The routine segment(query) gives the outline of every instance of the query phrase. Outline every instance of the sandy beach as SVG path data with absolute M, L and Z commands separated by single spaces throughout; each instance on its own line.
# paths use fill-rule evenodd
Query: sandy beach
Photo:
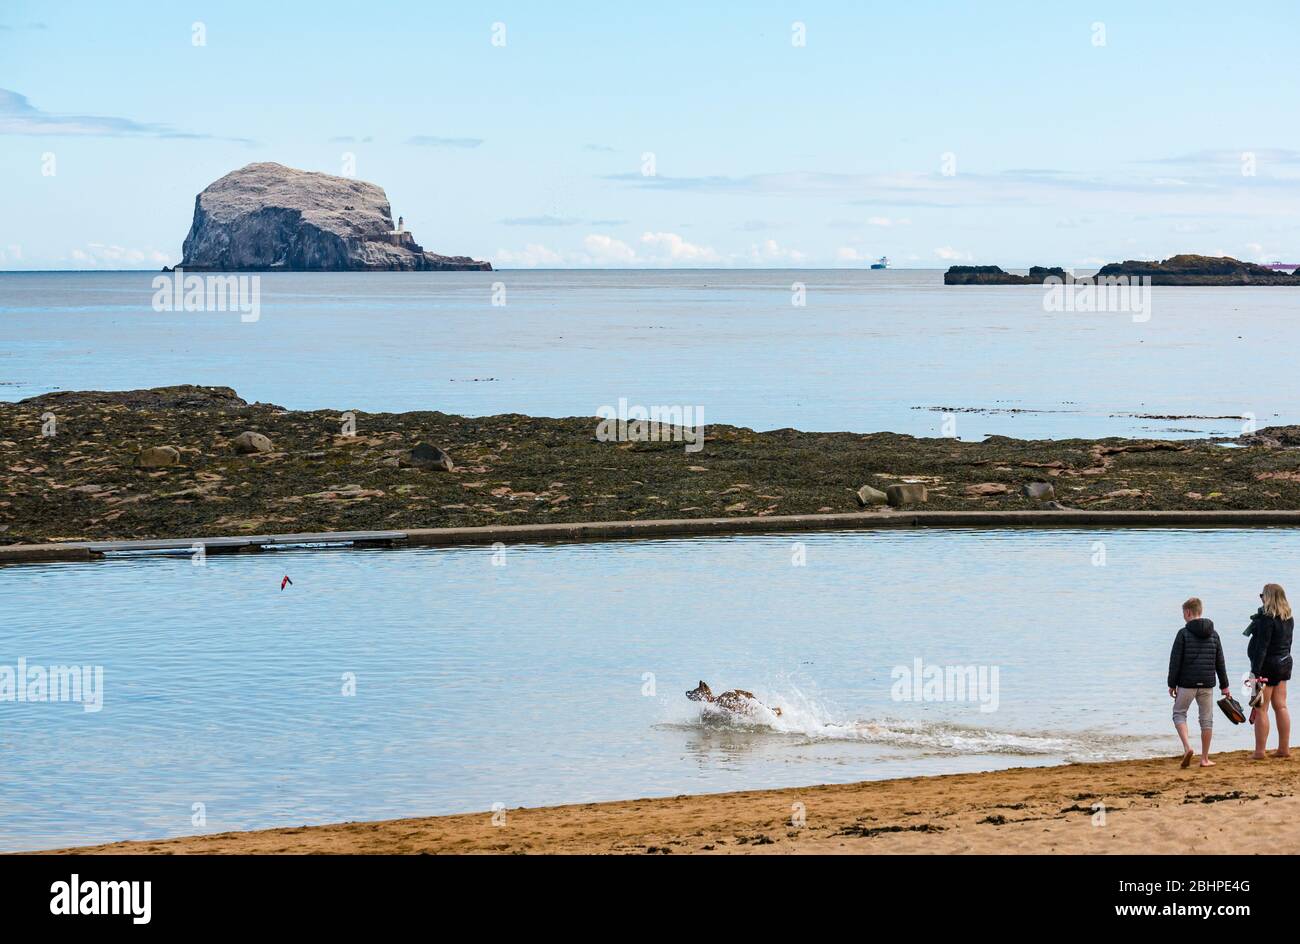
M 1246 752 L 1218 754 L 1216 767 L 1180 769 L 1174 758 L 1084 764 L 784 789 L 508 810 L 495 826 L 491 812 L 446 816 L 227 833 L 159 841 L 125 842 L 53 851 L 82 854 L 463 854 L 960 854 L 1240 854 L 1286 850 L 1300 834 L 1300 766 L 1290 760 L 1251 761 Z

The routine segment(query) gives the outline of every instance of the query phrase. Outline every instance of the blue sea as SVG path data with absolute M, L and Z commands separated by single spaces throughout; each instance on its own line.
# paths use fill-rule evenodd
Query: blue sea
M 511 412 L 551 416 L 589 416 L 625 397 L 630 404 L 699 406 L 707 423 L 823 431 L 889 431 L 977 440 L 990 433 L 1032 438 L 1237 436 L 1245 425 L 1300 421 L 1300 379 L 1292 353 L 1300 349 L 1300 288 L 1154 288 L 1146 321 L 1125 313 L 1048 312 L 1041 286 L 945 287 L 939 270 L 833 270 L 509 271 L 486 273 L 262 274 L 258 319 L 246 322 L 238 312 L 154 311 L 152 273 L 0 273 L 0 398 L 13 400 L 56 389 L 122 389 L 185 383 L 231 386 L 246 398 L 301 409 L 392 411 L 429 409 L 475 416 Z

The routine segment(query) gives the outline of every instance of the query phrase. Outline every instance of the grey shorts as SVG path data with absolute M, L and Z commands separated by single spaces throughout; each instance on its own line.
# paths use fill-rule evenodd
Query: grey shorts
M 1175 724 L 1183 724 L 1187 722 L 1188 711 L 1193 700 L 1197 702 L 1198 712 L 1198 720 L 1200 728 L 1204 730 L 1212 729 L 1213 723 L 1213 711 L 1215 706 L 1214 689 L 1206 687 L 1200 688 L 1191 688 L 1177 687 L 1173 708 L 1173 720 Z

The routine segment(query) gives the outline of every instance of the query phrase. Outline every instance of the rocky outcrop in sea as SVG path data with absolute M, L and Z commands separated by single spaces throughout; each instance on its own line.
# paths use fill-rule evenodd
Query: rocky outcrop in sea
M 492 270 L 491 264 L 464 256 L 445 256 L 423 250 L 411 233 L 395 228 L 390 205 L 383 189 L 373 183 L 286 167 L 274 162 L 249 164 L 213 182 L 196 197 L 193 223 L 183 245 L 181 268 L 197 271 L 327 271 Z
M 1063 281 L 1069 280 L 1065 270 L 1061 268 L 1032 267 L 1027 275 L 1018 275 L 1007 272 L 997 266 L 952 266 L 945 274 L 945 284 L 954 285 L 981 284 L 1007 285 L 1016 284 L 1041 284 L 1049 277 L 1055 276 Z
M 1229 257 L 1215 257 L 1191 254 L 1179 254 L 1161 262 L 1128 260 L 1120 263 L 1110 263 L 1099 270 L 1097 277 L 1149 277 L 1154 285 L 1300 285 L 1300 275 L 1277 271 L 1261 265 L 1245 262 Z
M 1093 278 L 1149 278 L 1152 285 L 1215 286 L 1279 285 L 1300 286 L 1300 269 L 1293 274 L 1227 257 L 1215 257 L 1191 254 L 1179 254 L 1162 261 L 1127 261 L 1104 265 Z M 944 282 L 948 285 L 995 285 L 1040 284 L 1052 275 L 1066 283 L 1075 280 L 1061 268 L 1032 267 L 1027 275 L 1010 274 L 997 266 L 953 266 L 945 273 Z

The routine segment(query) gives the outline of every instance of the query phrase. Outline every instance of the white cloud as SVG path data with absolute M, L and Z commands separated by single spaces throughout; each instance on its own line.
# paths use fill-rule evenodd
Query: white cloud
M 678 234 L 662 232 L 655 233 L 647 232 L 641 236 L 641 244 L 650 250 L 652 255 L 673 262 L 695 264 L 721 261 L 719 254 L 710 247 L 696 245 L 686 241 Z
M 869 263 L 874 264 L 882 258 L 878 247 L 873 251 L 867 251 L 851 246 L 840 246 L 835 253 L 836 261 L 844 263 Z M 914 256 L 907 257 L 915 262 L 918 257 Z
M 552 267 L 557 268 L 580 267 L 624 267 L 648 264 L 648 260 L 640 257 L 634 249 L 623 241 L 604 234 L 589 234 L 583 239 L 583 251 L 556 249 L 537 243 L 528 244 L 523 250 L 498 249 L 494 261 L 508 267 Z
M 1221 148 L 1208 149 L 1180 156 L 1149 161 L 1146 163 L 1185 164 L 1235 165 L 1241 163 L 1249 156 L 1261 161 L 1281 163 L 1300 163 L 1300 151 L 1278 148 L 1244 148 L 1238 149 Z
M 881 227 L 889 227 L 897 225 L 909 225 L 911 222 L 910 218 L 904 217 L 896 218 L 892 218 L 885 216 L 872 216 L 866 221 L 869 225 Z
M 973 255 L 969 252 L 961 251 L 948 246 L 936 248 L 934 251 L 935 256 L 941 260 L 950 261 L 969 261 L 973 259 Z
M 809 257 L 803 251 L 783 245 L 771 239 L 753 244 L 746 250 L 724 254 L 709 246 L 689 242 L 677 233 L 645 231 L 634 246 L 607 234 L 591 233 L 584 237 L 581 250 L 557 249 L 535 243 L 527 245 L 523 250 L 499 249 L 493 260 L 506 267 L 663 267 L 706 265 L 772 266 L 805 264 Z
M 59 115 L 46 112 L 32 105 L 25 96 L 10 90 L 0 88 L 0 134 L 99 136 L 142 136 L 187 139 L 206 139 L 214 136 L 178 131 L 165 124 L 139 122 L 125 118 L 109 116 Z M 230 140 L 243 143 L 253 143 L 247 138 L 226 138 Z
M 460 149 L 475 149 L 484 143 L 484 139 L 478 138 L 463 137 L 459 138 L 428 135 L 417 135 L 407 139 L 405 143 L 408 145 L 437 148 Z
M 496 261 L 501 264 L 528 268 L 541 267 L 560 267 L 566 265 L 566 260 L 562 254 L 545 246 L 538 244 L 529 244 L 523 250 L 513 251 L 505 249 L 499 249 L 496 254 Z
M 769 239 L 761 243 L 752 245 L 748 253 L 747 259 L 751 264 L 761 265 L 781 262 L 797 264 L 801 264 L 807 260 L 806 254 L 799 250 L 780 246 L 775 240 Z
M 610 265 L 617 264 L 632 265 L 638 262 L 636 251 L 621 240 L 602 234 L 589 234 L 584 240 L 584 246 L 595 265 Z
M 70 257 L 71 261 L 90 268 L 130 269 L 158 267 L 171 264 L 171 258 L 168 254 L 153 248 L 145 249 L 98 243 L 90 243 L 81 248 L 71 249 Z

